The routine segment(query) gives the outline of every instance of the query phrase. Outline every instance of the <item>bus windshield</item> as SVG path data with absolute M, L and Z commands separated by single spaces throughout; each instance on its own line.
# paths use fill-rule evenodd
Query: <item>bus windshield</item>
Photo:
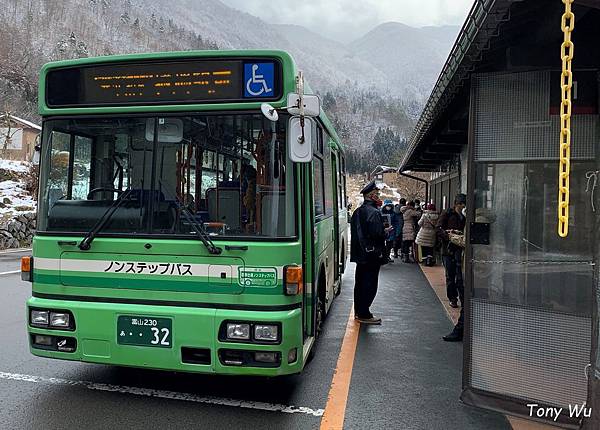
M 42 145 L 41 186 L 38 232 L 87 233 L 111 205 L 126 190 L 130 190 L 109 221 L 104 225 L 100 234 L 155 235 L 187 236 L 196 234 L 193 223 L 202 225 L 212 237 L 292 237 L 296 236 L 293 165 L 286 156 L 286 118 L 272 123 L 259 114 L 192 114 L 179 116 L 166 116 L 53 119 L 45 120 Z

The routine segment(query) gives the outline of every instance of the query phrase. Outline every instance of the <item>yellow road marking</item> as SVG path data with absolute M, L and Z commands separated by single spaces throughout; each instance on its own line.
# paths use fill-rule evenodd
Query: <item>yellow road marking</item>
M 349 391 L 354 361 L 360 328 L 360 324 L 354 320 L 354 314 L 351 310 L 349 317 L 341 349 L 330 388 L 328 399 L 321 422 L 320 430 L 339 430 L 343 429 L 346 407 Z

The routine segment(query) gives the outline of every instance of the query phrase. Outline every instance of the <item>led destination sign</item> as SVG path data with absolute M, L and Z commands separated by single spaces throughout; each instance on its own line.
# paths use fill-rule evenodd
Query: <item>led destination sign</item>
M 262 61 L 256 62 L 237 60 L 186 60 L 188 61 L 101 65 L 52 70 L 48 73 L 46 83 L 46 103 L 50 107 L 107 106 L 163 104 L 190 104 L 194 103 L 275 99 L 281 96 L 278 63 Z

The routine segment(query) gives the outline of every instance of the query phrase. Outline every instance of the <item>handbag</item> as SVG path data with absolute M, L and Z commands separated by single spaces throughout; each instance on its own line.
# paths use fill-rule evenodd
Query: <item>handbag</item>
M 448 233 L 450 243 L 451 243 L 456 246 L 461 248 L 465 248 L 465 239 L 464 234 L 450 233 Z

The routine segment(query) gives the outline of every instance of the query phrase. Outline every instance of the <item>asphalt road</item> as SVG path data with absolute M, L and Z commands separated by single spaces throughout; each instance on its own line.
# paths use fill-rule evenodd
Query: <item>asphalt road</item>
M 327 401 L 352 305 L 353 263 L 344 277 L 342 293 L 336 300 L 317 344 L 316 355 L 300 375 L 271 379 L 191 375 L 44 359 L 32 356 L 28 350 L 25 303 L 30 294 L 30 284 L 21 281 L 19 273 L 0 275 L 0 429 L 229 429 L 318 429 Z M 468 407 L 459 403 L 462 350 L 459 344 L 447 345 L 439 337 L 452 327 L 435 295 L 416 265 L 397 263 L 382 269 L 380 290 L 373 310 L 385 319 L 381 327 L 361 327 L 345 412 L 344 429 L 477 429 L 498 430 L 511 428 L 503 416 Z M 0 254 L 0 274 L 18 269 L 21 253 Z
M 0 252 L 0 275 L 9 272 L 15 272 L 20 270 L 20 260 L 21 256 L 31 255 L 31 251 L 27 250 L 20 250 L 14 251 Z M 0 285 L 2 285 L 3 280 L 0 278 Z
M 318 350 L 314 358 L 300 375 L 274 379 L 207 376 L 122 368 L 46 359 L 32 356 L 27 347 L 25 302 L 30 295 L 30 284 L 20 280 L 20 274 L 0 275 L 0 372 L 0 429 L 105 429 L 110 428 L 145 429 L 282 429 L 312 429 L 320 427 L 320 414 L 325 407 L 351 304 L 350 290 L 338 297 L 317 346 Z M 20 254 L 0 254 L 0 273 L 19 268 Z M 309 409 L 305 412 L 288 413 L 279 411 L 283 405 Z

